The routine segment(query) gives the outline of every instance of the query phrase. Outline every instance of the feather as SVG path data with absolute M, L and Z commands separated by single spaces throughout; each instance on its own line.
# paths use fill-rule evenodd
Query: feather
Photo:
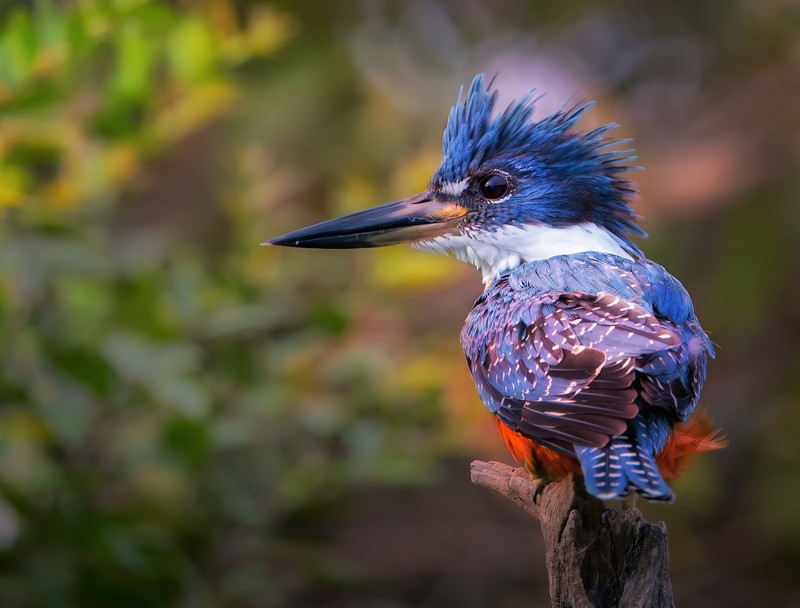
M 483 401 L 508 431 L 562 456 L 576 458 L 584 473 L 588 490 L 599 497 L 624 496 L 630 488 L 652 500 L 672 500 L 673 496 L 660 471 L 679 471 L 689 451 L 717 447 L 717 438 L 678 426 L 678 434 L 671 434 L 675 421 L 686 420 L 695 409 L 705 376 L 705 334 L 691 315 L 679 323 L 658 313 L 647 295 L 655 293 L 653 285 L 664 285 L 662 268 L 652 264 L 645 281 L 632 267 L 637 264 L 614 256 L 588 253 L 528 263 L 498 278 L 477 301 L 461 335 L 470 370 Z M 589 293 L 573 290 L 580 285 L 605 288 Z M 523 449 L 518 439 L 515 450 Z

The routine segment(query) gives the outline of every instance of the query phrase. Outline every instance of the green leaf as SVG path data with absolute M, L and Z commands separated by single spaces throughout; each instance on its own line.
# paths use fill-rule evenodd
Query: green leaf
M 203 80 L 211 73 L 215 63 L 213 38 L 207 24 L 198 18 L 189 18 L 179 23 L 174 29 L 169 39 L 169 56 L 171 67 L 180 81 L 192 83 Z
M 17 9 L 12 12 L 2 31 L 2 40 L 0 40 L 0 50 L 3 67 L 0 74 L 7 85 L 16 85 L 31 76 L 37 50 L 37 44 L 36 35 L 28 12 L 23 9 Z
M 86 347 L 64 348 L 57 345 L 50 350 L 51 360 L 62 370 L 87 387 L 102 395 L 108 395 L 113 385 L 115 377 L 113 370 L 103 357 L 97 352 Z
M 143 99 L 151 90 L 154 61 L 158 49 L 159 41 L 155 40 L 136 24 L 131 24 L 123 27 L 116 39 L 116 58 L 110 91 L 113 95 L 129 100 Z

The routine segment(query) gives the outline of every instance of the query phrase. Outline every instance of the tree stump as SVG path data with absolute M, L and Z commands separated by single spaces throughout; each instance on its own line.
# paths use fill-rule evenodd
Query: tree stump
M 582 480 L 571 475 L 544 488 L 534 502 L 534 485 L 527 471 L 496 462 L 474 461 L 471 465 L 471 479 L 473 483 L 489 488 L 511 500 L 540 522 L 545 544 L 551 603 L 556 608 L 670 608 L 674 606 L 668 567 L 668 540 L 666 526 L 662 523 L 654 524 L 647 521 L 638 509 L 631 508 L 618 512 L 605 506 L 603 502 L 587 493 Z

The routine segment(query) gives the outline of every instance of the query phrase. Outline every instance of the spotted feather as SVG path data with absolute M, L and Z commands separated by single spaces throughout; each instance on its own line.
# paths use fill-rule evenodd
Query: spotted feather
M 675 315 L 671 318 L 662 312 L 668 294 L 663 285 L 678 285 L 661 267 L 648 262 L 649 275 L 633 269 L 630 261 L 612 255 L 592 253 L 557 257 L 529 263 L 499 277 L 477 301 L 461 335 L 469 366 L 483 402 L 508 428 L 556 452 L 579 459 L 590 491 L 600 497 L 623 496 L 631 487 L 648 498 L 671 501 L 673 495 L 656 468 L 655 457 L 662 448 L 675 421 L 685 421 L 695 408 L 705 376 L 707 338 L 691 312 L 680 310 L 682 295 L 672 295 L 668 307 Z M 586 276 L 592 276 L 592 287 L 606 287 L 590 293 L 580 291 Z

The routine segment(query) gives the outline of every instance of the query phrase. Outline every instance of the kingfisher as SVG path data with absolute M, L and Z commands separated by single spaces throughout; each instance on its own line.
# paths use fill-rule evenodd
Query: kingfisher
M 419 249 L 452 255 L 479 268 L 485 288 L 469 313 L 460 337 L 469 371 L 511 454 L 530 471 L 537 489 L 572 472 L 583 477 L 587 492 L 603 500 L 622 498 L 633 492 L 653 501 L 674 501 L 674 493 L 666 482 L 681 475 L 691 454 L 724 447 L 725 441 L 697 407 L 713 345 L 697 319 L 690 296 L 680 282 L 659 265 L 647 259 L 632 238 L 646 236 L 630 203 L 636 186 L 624 176 L 632 170 L 633 150 L 619 148 L 630 141 L 609 137 L 616 123 L 581 131 L 576 124 L 591 104 L 565 105 L 551 115 L 535 121 L 533 92 L 496 112 L 498 89 L 480 73 L 465 93 L 462 87 L 444 128 L 442 160 L 423 193 L 320 223 L 267 241 L 264 245 L 315 248 L 363 248 L 408 242 Z

